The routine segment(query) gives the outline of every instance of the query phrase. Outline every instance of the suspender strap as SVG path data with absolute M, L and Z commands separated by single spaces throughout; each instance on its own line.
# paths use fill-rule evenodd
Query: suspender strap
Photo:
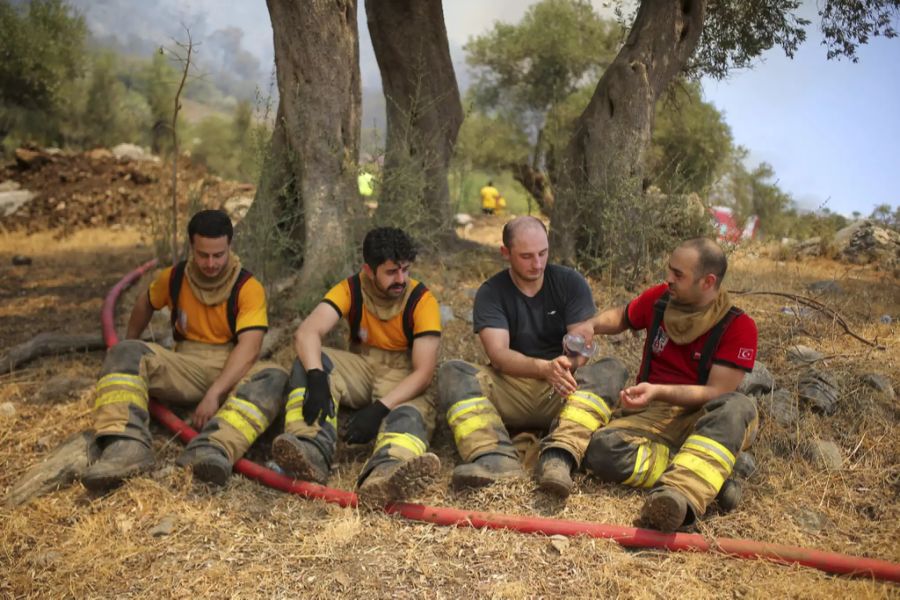
M 640 374 L 639 373 L 638 382 L 643 382 L 648 380 L 651 365 L 652 353 L 652 346 L 656 338 L 662 322 L 664 313 L 669 300 L 669 293 L 667 290 L 655 303 L 653 309 L 653 316 L 650 329 L 648 331 L 644 346 L 643 356 Z
M 243 268 L 241 268 L 239 275 L 233 286 L 227 302 L 227 308 L 226 306 L 229 327 L 232 334 L 232 341 L 236 343 L 237 339 L 237 332 L 238 300 L 241 288 L 253 276 L 250 272 Z
M 350 291 L 350 308 L 347 315 L 348 323 L 350 327 L 350 342 L 356 344 L 361 343 L 359 332 L 362 316 L 363 301 L 361 287 L 360 276 L 358 273 L 351 276 L 347 279 Z
M 411 351 L 414 339 L 414 311 L 419 301 L 427 290 L 426 286 L 420 282 L 416 286 L 411 292 L 404 309 L 403 318 L 403 329 L 408 345 L 408 349 Z
M 701 355 L 698 371 L 698 385 L 706 385 L 712 366 L 712 362 L 713 356 L 725 331 L 735 318 L 743 314 L 742 310 L 733 305 L 729 310 L 712 329 L 704 345 Z
M 169 296 L 172 302 L 171 313 L 171 324 L 174 340 L 179 341 L 185 339 L 177 329 L 178 302 L 186 267 L 186 261 L 181 261 L 174 266 L 170 275 L 169 284 Z

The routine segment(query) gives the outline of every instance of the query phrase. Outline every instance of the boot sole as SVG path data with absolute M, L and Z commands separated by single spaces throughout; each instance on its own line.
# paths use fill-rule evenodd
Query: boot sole
M 492 473 L 482 469 L 482 472 L 469 472 L 459 473 L 454 471 L 451 478 L 451 485 L 455 491 L 483 488 L 504 481 L 524 477 L 524 471 L 512 471 L 504 473 Z
M 108 491 L 123 484 L 129 478 L 140 475 L 149 471 L 155 465 L 155 459 L 150 459 L 126 470 L 118 473 L 109 473 L 96 475 L 89 473 L 90 469 L 82 476 L 81 481 L 85 488 L 92 492 L 98 493 Z M 102 463 L 95 463 L 96 466 Z
M 226 466 L 225 465 L 212 462 L 198 462 L 192 466 L 193 477 L 202 481 L 219 486 L 224 486 L 230 479 L 232 470 L 230 465 Z
M 327 475 L 323 476 L 319 470 L 309 462 L 298 442 L 292 440 L 279 437 L 274 442 L 272 446 L 272 453 L 275 461 L 278 465 L 295 479 L 324 485 L 327 480 Z
M 657 494 L 650 497 L 641 512 L 641 520 L 646 526 L 665 533 L 673 533 L 684 524 L 686 513 L 678 500 L 667 494 Z
M 549 476 L 543 476 L 538 479 L 538 486 L 540 490 L 562 499 L 567 498 L 571 493 L 574 487 L 574 483 L 571 478 L 567 479 Z
M 390 503 L 403 501 L 419 494 L 435 481 L 440 469 L 440 460 L 434 453 L 426 453 L 402 463 L 387 477 L 367 485 L 365 481 L 358 491 L 359 502 L 367 507 L 380 508 Z

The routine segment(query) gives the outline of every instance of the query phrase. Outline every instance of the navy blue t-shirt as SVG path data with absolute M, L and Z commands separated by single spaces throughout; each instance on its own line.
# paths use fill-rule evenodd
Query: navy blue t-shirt
M 545 270 L 542 289 L 533 297 L 528 297 L 516 287 L 507 269 L 496 274 L 482 284 L 476 295 L 473 312 L 474 333 L 486 328 L 507 329 L 510 335 L 510 348 L 530 357 L 552 359 L 562 354 L 562 340 L 567 331 L 567 326 L 589 319 L 595 314 L 596 309 L 590 288 L 584 278 L 573 269 L 557 265 L 548 265 Z

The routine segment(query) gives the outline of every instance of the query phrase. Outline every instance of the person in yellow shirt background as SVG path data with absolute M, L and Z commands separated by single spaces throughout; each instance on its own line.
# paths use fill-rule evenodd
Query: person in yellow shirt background
M 488 181 L 486 185 L 480 189 L 482 213 L 488 215 L 494 215 L 500 205 L 500 201 L 502 198 L 498 190 L 493 185 L 493 181 Z M 503 200 L 503 206 L 505 206 L 505 200 Z
M 360 502 L 375 508 L 419 494 L 437 475 L 441 463 L 436 455 L 427 451 L 435 426 L 436 410 L 434 397 L 426 393 L 437 365 L 441 330 L 439 304 L 428 288 L 408 275 L 417 253 L 413 242 L 403 230 L 384 226 L 367 232 L 363 244 L 363 265 L 360 271 L 334 286 L 296 331 L 294 342 L 297 355 L 291 374 L 285 417 L 285 433 L 277 437 L 272 447 L 276 464 L 298 479 L 324 484 L 328 480 L 336 451 L 339 406 L 358 410 L 348 419 L 344 441 L 360 445 L 375 440 L 373 452 L 357 479 Z M 322 347 L 322 338 L 345 317 L 350 325 L 350 352 Z

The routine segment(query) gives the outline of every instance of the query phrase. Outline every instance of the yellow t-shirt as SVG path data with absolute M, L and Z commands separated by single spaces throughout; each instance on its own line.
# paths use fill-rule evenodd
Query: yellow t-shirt
M 390 351 L 405 351 L 409 347 L 403 328 L 403 311 L 387 321 L 383 321 L 363 307 L 359 333 L 361 340 L 367 345 Z M 431 291 L 427 289 L 421 297 L 413 312 L 413 338 L 425 335 L 440 335 L 441 325 L 439 305 Z M 345 279 L 331 289 L 322 300 L 335 308 L 341 317 L 346 317 L 351 307 L 351 294 L 349 282 Z M 413 289 L 419 282 L 410 278 L 408 285 Z
M 227 301 L 211 307 L 202 304 L 194 295 L 185 277 L 182 282 L 179 294 L 175 328 L 184 339 L 211 344 L 224 344 L 230 342 L 233 336 L 228 322 Z M 267 330 L 268 326 L 265 292 L 261 284 L 255 277 L 251 277 L 241 287 L 237 301 L 236 335 L 246 330 L 257 329 Z M 172 271 L 172 266 L 163 270 L 151 284 L 148 293 L 150 303 L 156 311 L 167 305 L 171 310 L 173 305 L 169 293 L 169 284 Z
M 483 209 L 496 209 L 500 195 L 498 190 L 492 186 L 484 186 L 480 191 L 482 206 Z

